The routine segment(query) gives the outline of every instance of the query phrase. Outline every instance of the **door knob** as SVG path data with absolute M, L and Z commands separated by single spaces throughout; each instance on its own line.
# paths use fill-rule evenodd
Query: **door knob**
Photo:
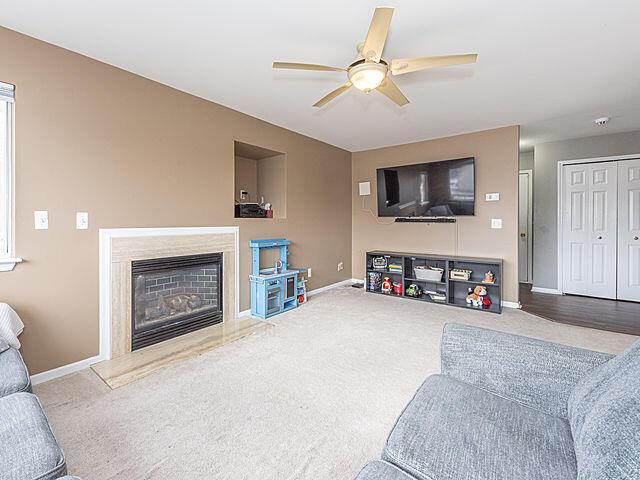
M 638 236 L 634 236 L 633 239 L 635 240 L 639 240 L 639 237 Z
M 524 237 L 522 238 L 526 237 L 526 234 L 525 233 L 520 233 L 520 237 Z
M 597 240 L 601 240 L 602 238 L 602 236 L 597 236 L 596 238 Z

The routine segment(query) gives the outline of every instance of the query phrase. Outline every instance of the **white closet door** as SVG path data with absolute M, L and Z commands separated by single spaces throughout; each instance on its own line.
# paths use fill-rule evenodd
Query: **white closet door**
M 618 162 L 618 214 L 619 218 L 618 243 L 618 298 L 624 300 L 640 301 L 640 160 L 628 160 Z
M 617 223 L 617 165 L 611 162 L 563 166 L 563 208 L 562 212 L 563 256 L 563 292 L 608 298 L 616 298 L 616 283 L 617 261 L 616 251 Z
M 562 231 L 563 287 L 563 292 L 584 295 L 588 295 L 588 287 L 587 283 L 588 273 L 589 228 L 587 224 L 588 212 L 588 165 L 582 164 L 580 165 L 572 165 L 563 167 Z
M 590 256 L 588 295 L 616 299 L 617 268 L 617 187 L 618 179 L 617 164 L 613 162 L 589 164 L 589 200 Z

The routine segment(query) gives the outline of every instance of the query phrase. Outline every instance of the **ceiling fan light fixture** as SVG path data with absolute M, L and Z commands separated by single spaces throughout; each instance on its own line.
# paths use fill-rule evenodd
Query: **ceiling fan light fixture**
M 368 62 L 353 66 L 349 69 L 348 76 L 351 83 L 358 89 L 366 93 L 368 93 L 381 85 L 387 74 L 387 66 L 379 63 L 370 63 Z

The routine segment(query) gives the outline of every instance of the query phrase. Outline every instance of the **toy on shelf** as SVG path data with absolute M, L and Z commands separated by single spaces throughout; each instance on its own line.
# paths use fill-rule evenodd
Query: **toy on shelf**
M 450 279 L 455 280 L 463 280 L 467 281 L 471 278 L 472 270 L 466 269 L 451 269 L 450 272 Z
M 390 273 L 402 273 L 403 271 L 402 265 L 399 263 L 389 263 L 387 268 Z
M 382 274 L 378 272 L 369 272 L 368 275 L 368 290 L 373 291 L 380 291 L 381 288 Z
M 394 282 L 393 285 L 393 293 L 396 295 L 402 295 L 402 283 L 398 282 Z
M 387 268 L 387 261 L 386 257 L 382 256 L 381 257 L 377 257 L 373 258 L 372 263 L 372 268 L 376 270 L 386 270 Z
M 288 263 L 288 246 L 292 242 L 282 238 L 250 240 L 249 245 L 252 250 L 252 272 L 249 276 L 251 291 L 251 314 L 261 318 L 266 318 L 297 307 L 300 299 L 306 302 L 306 291 L 305 280 L 298 279 L 308 268 L 293 268 Z M 260 251 L 265 249 L 279 249 L 279 256 L 273 265 L 268 268 L 260 268 Z
M 483 283 L 491 284 L 495 283 L 495 276 L 493 272 L 491 271 L 487 271 L 484 276 L 483 281 Z
M 389 277 L 384 277 L 384 279 L 382 282 L 381 287 L 381 291 L 382 293 L 391 294 L 392 284 Z
M 487 290 L 485 286 L 479 285 L 473 289 L 469 288 L 469 293 L 466 298 L 466 303 L 472 305 L 476 307 L 483 307 L 488 308 L 491 304 L 491 303 L 487 295 Z
M 411 297 L 418 298 L 422 295 L 422 291 L 420 287 L 418 285 L 414 284 L 410 284 L 407 288 L 405 294 L 406 292 L 406 295 Z

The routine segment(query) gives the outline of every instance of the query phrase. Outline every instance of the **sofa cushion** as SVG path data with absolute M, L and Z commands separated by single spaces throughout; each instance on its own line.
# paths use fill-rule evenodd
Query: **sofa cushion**
M 366 464 L 357 476 L 355 480 L 415 480 L 415 478 L 397 467 L 387 462 L 380 460 L 375 460 Z
M 579 382 L 570 395 L 568 405 L 569 419 L 574 440 L 578 467 L 578 479 L 583 480 L 603 480 L 636 479 L 640 478 L 640 340 L 623 353 L 597 368 Z
M 0 398 L 0 475 L 3 480 L 46 480 L 55 479 L 66 474 L 66 466 L 63 453 L 57 443 L 38 400 L 34 395 L 27 393 L 18 393 Z
M 31 383 L 28 371 L 18 350 L 12 348 L 8 348 L 0 353 L 0 397 L 19 392 L 31 392 Z
M 388 438 L 382 457 L 421 480 L 560 480 L 576 478 L 576 465 L 570 429 L 567 421 L 524 406 L 447 376 L 435 375 L 427 378 L 398 419 Z

